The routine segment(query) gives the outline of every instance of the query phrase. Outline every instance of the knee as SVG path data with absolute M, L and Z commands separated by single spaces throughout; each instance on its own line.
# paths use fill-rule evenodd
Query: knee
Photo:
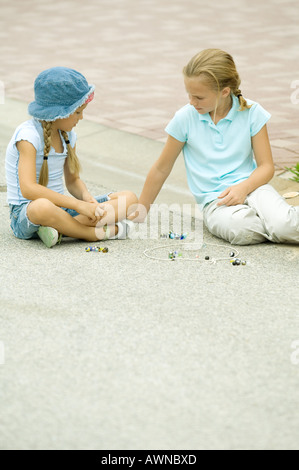
M 248 245 L 262 243 L 266 241 L 264 228 L 262 223 L 259 217 L 254 213 L 249 210 L 244 213 L 238 217 L 232 217 L 229 224 L 228 233 L 228 241 L 233 244 L 238 245 Z
M 130 191 L 125 191 L 124 193 L 126 200 L 126 215 L 127 217 L 133 213 L 136 209 L 138 203 L 138 199 L 135 193 L 134 193 Z
M 228 241 L 233 244 L 242 245 L 250 244 L 252 237 L 252 232 L 251 227 L 252 219 L 246 218 L 246 210 L 241 214 L 237 214 L 239 213 L 234 214 L 228 219 L 227 224 L 227 233 Z
M 27 215 L 30 220 L 34 223 L 41 225 L 43 225 L 48 222 L 49 218 L 53 212 L 53 210 L 56 207 L 52 202 L 45 198 L 40 198 L 31 202 L 28 207 L 27 211 Z
M 213 234 L 229 242 L 234 245 L 248 245 L 253 243 L 253 236 L 254 234 L 252 230 L 242 222 L 236 223 L 231 223 L 227 220 L 227 224 L 219 225 L 216 230 L 210 230 Z
M 126 206 L 129 207 L 130 205 L 138 203 L 138 198 L 135 193 L 134 193 L 131 191 L 122 191 L 120 192 L 113 193 L 110 195 L 110 199 L 112 200 L 117 199 L 126 203 Z
M 290 206 L 288 213 L 285 217 L 272 217 L 271 222 L 268 222 L 268 229 L 271 240 L 277 243 L 299 243 L 299 210 L 297 211 L 296 207 Z
M 233 212 L 223 210 L 221 214 L 215 214 L 207 224 L 207 227 L 212 234 L 229 242 L 235 245 L 248 245 L 258 243 L 265 241 L 265 237 L 261 234 L 260 225 L 258 218 L 247 206 L 239 208 Z
M 131 206 L 131 205 L 139 203 L 138 202 L 138 198 L 135 193 L 134 193 L 130 191 L 125 191 L 124 193 L 126 197 L 127 201 L 127 207 Z
M 131 191 L 123 191 L 119 193 L 117 193 L 117 198 L 120 202 L 121 200 L 123 205 L 124 203 L 127 208 L 128 208 L 138 203 L 138 198 L 136 195 L 136 194 Z
M 228 230 L 227 241 L 234 245 L 248 245 L 258 243 L 265 241 L 264 237 L 260 237 L 259 233 L 256 236 L 255 232 L 250 229 L 246 227 L 239 227 L 235 229 L 231 228 Z

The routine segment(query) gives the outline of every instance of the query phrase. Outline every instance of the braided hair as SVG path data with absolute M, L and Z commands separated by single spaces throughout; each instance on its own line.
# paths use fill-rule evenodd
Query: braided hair
M 43 130 L 44 142 L 44 158 L 39 177 L 39 184 L 45 186 L 47 186 L 49 177 L 48 172 L 48 156 L 50 151 L 51 145 L 52 123 L 52 122 L 41 121 L 42 126 Z
M 63 131 L 61 131 L 61 133 L 64 139 L 67 146 L 67 152 L 68 156 L 67 157 L 67 161 L 69 169 L 72 174 L 79 175 L 81 168 L 79 160 L 74 150 L 70 144 L 70 143 L 67 132 Z
M 39 184 L 47 187 L 49 180 L 48 157 L 50 151 L 51 145 L 52 122 L 41 121 L 42 126 L 43 130 L 44 142 L 44 158 L 39 177 Z M 81 169 L 80 165 L 79 160 L 75 152 L 70 143 L 67 132 L 61 131 L 62 136 L 64 139 L 67 146 L 67 161 L 70 172 L 73 174 L 79 175 Z

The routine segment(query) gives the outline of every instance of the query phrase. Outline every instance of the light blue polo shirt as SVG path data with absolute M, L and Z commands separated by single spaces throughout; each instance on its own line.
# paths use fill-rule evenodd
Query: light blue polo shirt
M 193 106 L 189 104 L 180 109 L 165 129 L 167 133 L 179 141 L 184 142 L 183 152 L 189 187 L 201 209 L 208 203 L 214 200 L 228 187 L 246 180 L 257 166 L 253 154 L 251 138 L 257 134 L 272 116 L 257 103 L 246 99 L 247 103 L 253 107 L 239 112 L 240 105 L 238 98 L 232 94 L 233 105 L 226 117 L 221 120 L 215 125 L 209 113 L 200 115 Z
M 41 123 L 34 118 L 23 123 L 17 127 L 7 148 L 6 155 L 6 166 L 7 196 L 8 203 L 12 205 L 19 205 L 29 202 L 23 196 L 20 188 L 18 171 L 19 161 L 19 152 L 15 144 L 22 140 L 30 142 L 34 147 L 36 151 L 36 181 L 38 182 L 41 168 L 43 163 L 44 149 L 44 144 L 43 129 Z M 48 156 L 49 180 L 47 188 L 64 195 L 64 184 L 63 180 L 64 170 L 64 164 L 67 157 L 67 147 L 63 138 L 61 137 L 63 145 L 63 153 L 56 153 L 52 146 Z M 73 130 L 67 133 L 70 141 L 70 145 L 74 148 L 77 138 L 76 134 Z

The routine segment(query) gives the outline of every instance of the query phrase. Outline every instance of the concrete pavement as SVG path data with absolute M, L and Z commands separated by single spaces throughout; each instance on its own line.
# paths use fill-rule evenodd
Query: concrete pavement
M 79 69 L 96 88 L 96 99 L 88 108 L 88 117 L 99 124 L 159 141 L 165 141 L 164 128 L 177 110 L 188 102 L 182 78 L 182 69 L 194 54 L 205 48 L 221 48 L 231 53 L 235 59 L 242 82 L 241 89 L 245 96 L 260 103 L 273 115 L 268 126 L 277 170 L 298 162 L 299 153 L 298 123 L 299 79 L 298 72 L 299 12 L 297 0 L 270 0 L 263 3 L 258 0 L 215 0 L 211 3 L 201 0 L 186 0 L 182 2 L 175 0 L 86 0 L 83 5 L 80 0 L 64 0 L 59 2 L 43 0 L 0 0 L 0 28 L 1 48 L 0 79 L 4 85 L 7 96 L 28 102 L 33 99 L 33 83 L 38 73 L 49 67 L 61 65 Z
M 144 249 L 155 248 L 163 243 L 171 249 L 175 242 L 156 239 L 108 241 L 109 253 L 85 253 L 86 242 L 64 239 L 62 244 L 48 251 L 39 240 L 23 241 L 15 239 L 10 231 L 5 190 L 0 192 L 1 240 L 0 255 L 1 314 L 0 341 L 4 355 L 0 361 L 0 449 L 173 449 L 298 449 L 299 420 L 298 415 L 299 357 L 298 280 L 298 246 L 265 244 L 239 248 L 241 258 L 247 260 L 247 266 L 234 267 L 227 261 L 219 261 L 215 265 L 204 262 L 167 262 L 148 259 L 143 255 Z M 138 192 L 150 161 L 155 159 L 161 143 L 85 121 L 78 128 L 78 146 L 87 184 L 93 193 L 122 189 L 123 185 Z M 26 104 L 15 100 L 9 100 L 0 110 L 0 183 L 4 180 L 4 150 L 15 126 L 26 117 Z M 210 256 L 226 257 L 232 246 L 213 237 L 205 229 L 203 234 Z M 173 176 L 171 189 L 161 193 L 161 202 L 169 203 L 183 193 L 174 193 L 185 188 L 179 167 Z M 138 161 L 138 167 L 130 167 L 131 161 Z M 122 170 L 128 170 L 124 178 L 119 177 Z

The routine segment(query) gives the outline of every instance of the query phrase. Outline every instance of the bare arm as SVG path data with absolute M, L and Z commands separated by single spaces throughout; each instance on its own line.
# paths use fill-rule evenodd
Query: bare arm
M 153 165 L 148 174 L 139 200 L 139 204 L 143 205 L 148 213 L 151 205 L 154 201 L 159 193 L 165 181 L 169 175 L 177 158 L 182 150 L 185 144 L 184 142 L 181 142 L 170 136 L 169 135 L 163 150 L 159 158 Z
M 248 194 L 264 184 L 268 183 L 274 174 L 274 167 L 271 148 L 266 125 L 252 138 L 252 146 L 257 164 L 257 168 L 252 173 L 249 178 L 242 182 L 226 189 L 218 198 L 222 200 L 218 204 L 218 206 L 223 205 L 231 206 L 232 205 L 243 204 Z
M 80 178 L 79 174 L 74 174 L 70 172 L 68 164 L 68 159 L 66 159 L 64 167 L 64 171 L 65 183 L 69 193 L 77 199 L 87 202 L 91 202 L 98 203 L 92 196 L 89 192 L 84 182 Z
M 255 157 L 257 163 L 257 167 L 256 169 L 247 180 L 248 190 L 248 194 L 250 193 L 262 185 L 268 183 L 272 178 L 274 174 L 274 165 L 273 161 L 271 148 L 270 144 L 267 130 L 267 126 L 265 125 L 258 134 L 252 137 L 252 144 Z
M 41 198 L 45 198 L 49 200 L 58 207 L 63 207 L 76 210 L 78 213 L 92 217 L 92 213 L 95 214 L 96 205 L 84 202 L 72 197 L 63 195 L 41 185 L 36 182 L 36 151 L 33 145 L 26 141 L 21 141 L 17 143 L 17 147 L 20 154 L 18 171 L 19 175 L 20 188 L 23 196 L 27 199 L 32 201 Z

